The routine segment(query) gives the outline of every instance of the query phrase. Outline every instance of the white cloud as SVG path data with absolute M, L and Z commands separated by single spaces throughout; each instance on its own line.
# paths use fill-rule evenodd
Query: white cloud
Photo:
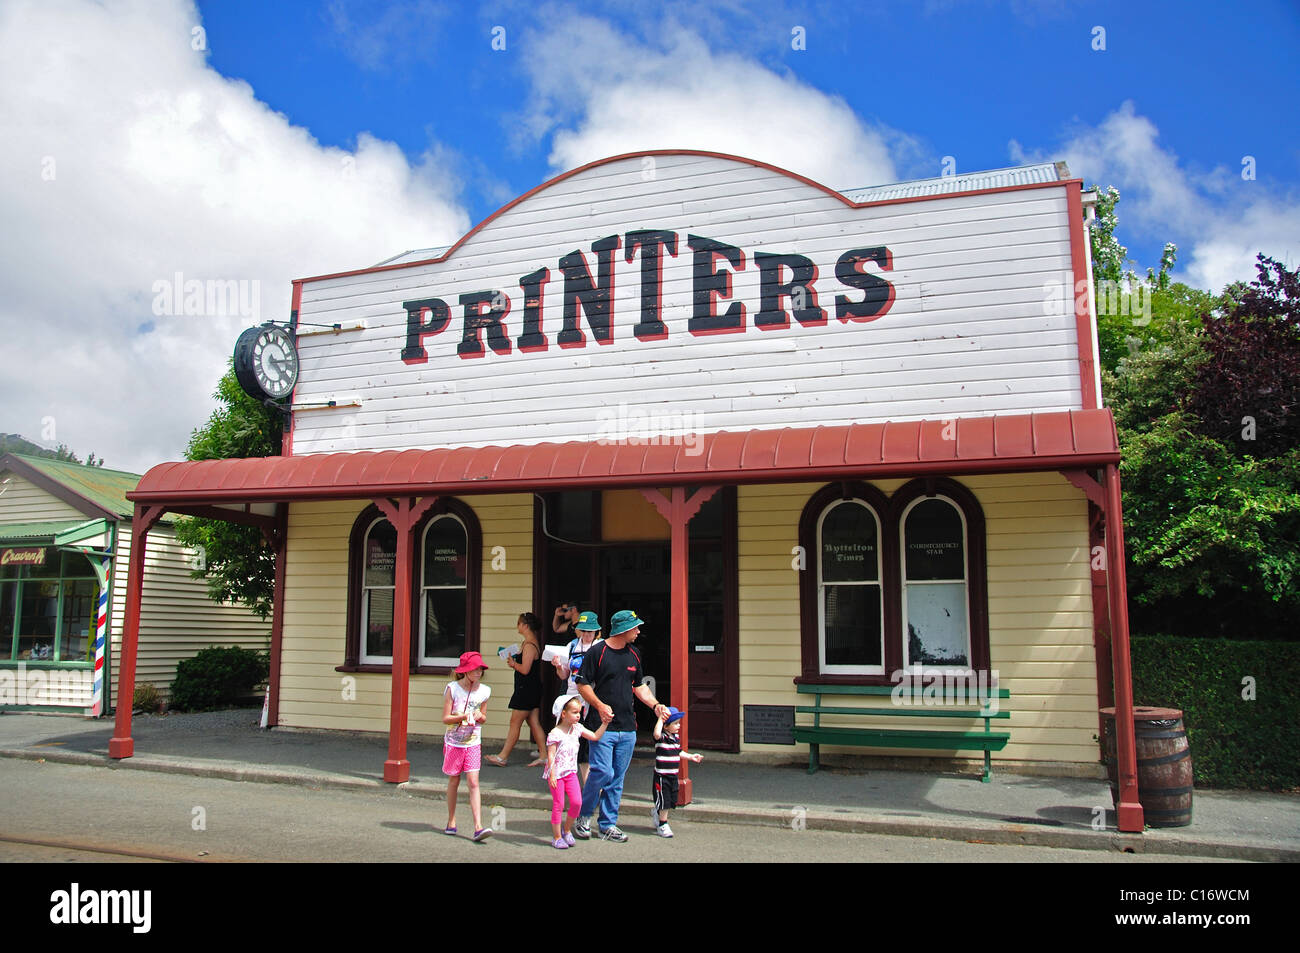
M 385 0 L 377 5 L 365 3 L 356 19 L 350 14 L 356 0 L 330 0 L 323 13 L 332 28 L 335 41 L 349 58 L 363 69 L 373 73 L 396 69 L 405 72 L 412 70 L 443 30 L 453 7 L 429 0 Z M 411 37 L 420 37 L 421 42 L 411 43 Z
M 218 75 L 191 42 L 199 13 L 185 0 L 118 2 L 12 2 L 0 7 L 0 126 L 6 133 L 0 156 L 0 207 L 3 211 L 0 316 L 5 372 L 0 381 L 1 430 L 41 440 L 42 420 L 53 416 L 57 442 L 106 458 L 108 466 L 138 470 L 181 455 L 190 431 L 211 413 L 210 397 L 239 331 L 259 319 L 287 320 L 291 278 L 369 265 L 404 249 L 451 243 L 469 227 L 436 145 L 414 166 L 395 145 L 361 133 L 352 152 L 324 146 L 257 98 L 249 84 Z M 244 282 L 260 291 L 259 315 L 155 315 L 155 283 L 172 281 L 178 272 L 187 280 Z
M 1017 162 L 1064 157 L 1073 173 L 1096 185 L 1115 185 L 1120 191 L 1119 217 L 1121 234 L 1138 235 L 1158 243 L 1172 239 L 1180 248 L 1175 278 L 1216 293 L 1232 280 L 1254 280 L 1256 255 L 1261 252 L 1293 265 L 1300 256 L 1300 201 L 1293 195 L 1278 194 L 1262 181 L 1241 179 L 1241 170 L 1221 167 L 1206 171 L 1189 168 L 1172 150 L 1160 144 L 1158 127 L 1127 101 L 1097 125 L 1076 128 L 1069 139 L 1053 151 L 1030 155 L 1016 142 L 1009 143 L 1011 155 Z
M 895 153 L 918 151 L 914 142 L 898 131 L 864 121 L 844 101 L 745 55 L 714 50 L 696 33 L 670 20 L 661 23 L 654 43 L 637 40 L 607 22 L 557 8 L 540 17 L 542 32 L 529 38 L 527 68 L 534 91 L 531 107 L 519 123 L 531 140 L 553 133 L 550 163 L 558 171 L 613 155 L 645 149 L 681 148 L 723 152 L 759 159 L 804 175 L 836 189 L 896 181 Z
M 1192 243 L 1186 259 L 1190 284 L 1217 292 L 1230 282 L 1238 280 L 1252 280 L 1257 277 L 1256 256 L 1261 252 L 1282 262 L 1293 269 L 1300 265 L 1300 201 L 1276 201 L 1261 199 L 1253 202 L 1238 214 L 1220 217 L 1206 231 L 1204 237 Z

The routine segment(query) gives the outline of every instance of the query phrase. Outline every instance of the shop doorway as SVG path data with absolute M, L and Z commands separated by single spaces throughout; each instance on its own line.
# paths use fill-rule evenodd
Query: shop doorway
M 656 695 L 666 703 L 672 696 L 670 657 L 670 544 L 667 524 L 636 490 L 540 494 L 535 503 L 535 595 L 548 625 L 556 605 L 571 600 L 598 613 L 606 634 L 612 613 L 630 608 L 646 621 L 637 644 L 646 673 L 654 678 Z M 736 649 L 735 490 L 726 487 L 705 504 L 691 524 L 690 563 L 688 732 L 691 745 L 716 750 L 738 750 L 738 659 Z M 650 711 L 638 705 L 638 730 L 648 733 L 654 725 Z

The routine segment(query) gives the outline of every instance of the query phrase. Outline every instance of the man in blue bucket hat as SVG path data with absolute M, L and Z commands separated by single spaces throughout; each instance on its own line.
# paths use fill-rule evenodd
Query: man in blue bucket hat
M 635 698 L 654 710 L 657 718 L 666 716 L 669 709 L 657 700 L 650 688 L 642 683 L 644 677 L 640 656 L 634 647 L 643 623 L 633 610 L 622 610 L 611 616 L 609 637 L 589 650 L 575 679 L 580 695 L 596 713 L 609 713 L 611 720 L 602 738 L 590 744 L 590 771 L 583 792 L 583 805 L 573 833 L 580 839 L 591 838 L 590 819 L 599 803 L 599 836 L 604 840 L 621 843 L 627 841 L 627 835 L 616 826 L 625 776 L 632 760 L 636 739 Z

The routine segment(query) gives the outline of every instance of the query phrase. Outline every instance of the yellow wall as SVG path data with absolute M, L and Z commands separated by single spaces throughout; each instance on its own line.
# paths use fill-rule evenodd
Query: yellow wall
M 994 759 L 1096 763 L 1096 674 L 1093 641 L 1086 497 L 1057 473 L 971 477 L 960 480 L 979 500 L 986 520 L 991 664 L 1012 696 L 1004 702 L 1013 717 L 994 723 L 994 730 L 1011 731 L 1011 741 Z M 798 572 L 792 567 L 799 517 L 805 503 L 821 484 L 740 487 L 738 500 L 740 703 L 807 706 L 812 700 L 798 695 L 792 681 L 800 672 Z M 742 751 L 780 753 L 781 746 L 742 744 Z M 887 496 L 903 484 L 896 480 L 874 482 Z M 895 719 L 879 719 L 886 727 L 900 727 Z M 927 725 L 917 718 L 908 727 Z M 916 752 L 930 757 L 942 752 Z
M 973 477 L 960 481 L 978 497 L 986 519 L 991 659 L 1011 697 L 1007 703 L 1013 718 L 995 724 L 995 730 L 1011 730 L 1011 742 L 995 759 L 1096 763 L 1096 688 L 1085 497 L 1057 473 Z M 348 534 L 365 501 L 294 504 L 290 512 L 279 722 L 286 726 L 388 731 L 391 676 L 355 673 L 356 700 L 343 701 L 344 674 L 333 670 L 344 660 Z M 792 681 L 800 671 L 798 576 L 791 563 L 801 509 L 820 484 L 739 487 L 738 505 L 740 692 L 734 704 L 803 705 Z M 482 647 L 491 668 L 486 682 L 494 688 L 489 735 L 498 736 L 512 685 L 511 672 L 492 657 L 497 647 L 515 641 L 515 620 L 532 602 L 532 499 L 526 494 L 461 498 L 478 515 L 483 531 Z M 410 733 L 440 734 L 441 694 L 448 676 L 412 676 Z M 742 744 L 743 751 L 774 753 L 803 751 L 779 746 Z M 505 570 L 492 568 L 494 546 L 504 548 Z M 903 483 L 896 480 L 874 483 L 888 495 Z
M 390 721 L 391 675 L 366 673 L 346 674 L 333 670 L 344 661 L 348 543 L 351 527 L 368 501 L 342 501 L 292 505 L 289 514 L 287 566 L 279 712 L 279 724 L 287 726 L 388 732 Z M 485 682 L 492 687 L 487 734 L 504 736 L 503 717 L 513 686 L 513 673 L 495 657 L 496 648 L 519 640 L 515 626 L 519 613 L 530 610 L 532 593 L 532 498 L 528 493 L 487 497 L 461 497 L 475 512 L 482 529 L 482 650 L 490 670 Z M 442 691 L 453 676 L 412 675 L 408 731 L 413 734 L 441 735 Z M 355 700 L 344 700 L 345 679 L 355 680 Z

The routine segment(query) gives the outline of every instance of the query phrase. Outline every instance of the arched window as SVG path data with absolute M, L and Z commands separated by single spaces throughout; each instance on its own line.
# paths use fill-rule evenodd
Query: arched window
M 361 664 L 391 664 L 394 627 L 396 532 L 386 519 L 379 517 L 370 521 L 365 534 L 363 576 L 360 600 Z
M 852 681 L 883 678 L 893 662 L 889 636 L 889 594 L 894 571 L 892 555 L 895 547 L 887 529 L 888 500 L 883 493 L 863 482 L 832 484 L 815 494 L 804 507 L 799 529 L 799 547 L 796 557 L 800 573 L 802 678 Z
M 455 667 L 465 646 L 467 622 L 468 560 L 468 539 L 464 524 L 454 515 L 448 513 L 434 518 L 425 526 L 421 550 L 423 566 L 420 606 L 420 619 L 421 647 L 419 665 Z
M 481 530 L 472 509 L 455 498 L 441 498 L 415 528 L 415 561 L 412 568 L 410 665 L 413 672 L 442 674 L 454 667 L 463 651 L 478 650 L 481 567 Z M 350 539 L 348 605 L 345 660 L 339 671 L 391 671 L 395 625 L 397 533 L 374 505 L 367 507 L 355 521 Z
M 847 674 L 881 674 L 884 669 L 884 625 L 880 547 L 881 532 L 878 515 L 863 499 L 835 500 L 823 511 L 819 519 L 817 539 L 818 606 L 822 671 Z
M 801 682 L 888 685 L 896 672 L 911 666 L 988 670 L 989 660 L 983 511 L 972 493 L 953 480 L 927 477 L 909 482 L 888 498 L 878 489 L 861 482 L 833 483 L 816 492 L 804 507 L 799 526 L 799 552 L 806 563 L 800 574 Z
M 971 652 L 968 610 L 965 521 L 956 505 L 945 497 L 918 498 L 909 503 L 902 517 L 902 626 L 907 635 L 904 645 L 903 665 L 970 667 Z

